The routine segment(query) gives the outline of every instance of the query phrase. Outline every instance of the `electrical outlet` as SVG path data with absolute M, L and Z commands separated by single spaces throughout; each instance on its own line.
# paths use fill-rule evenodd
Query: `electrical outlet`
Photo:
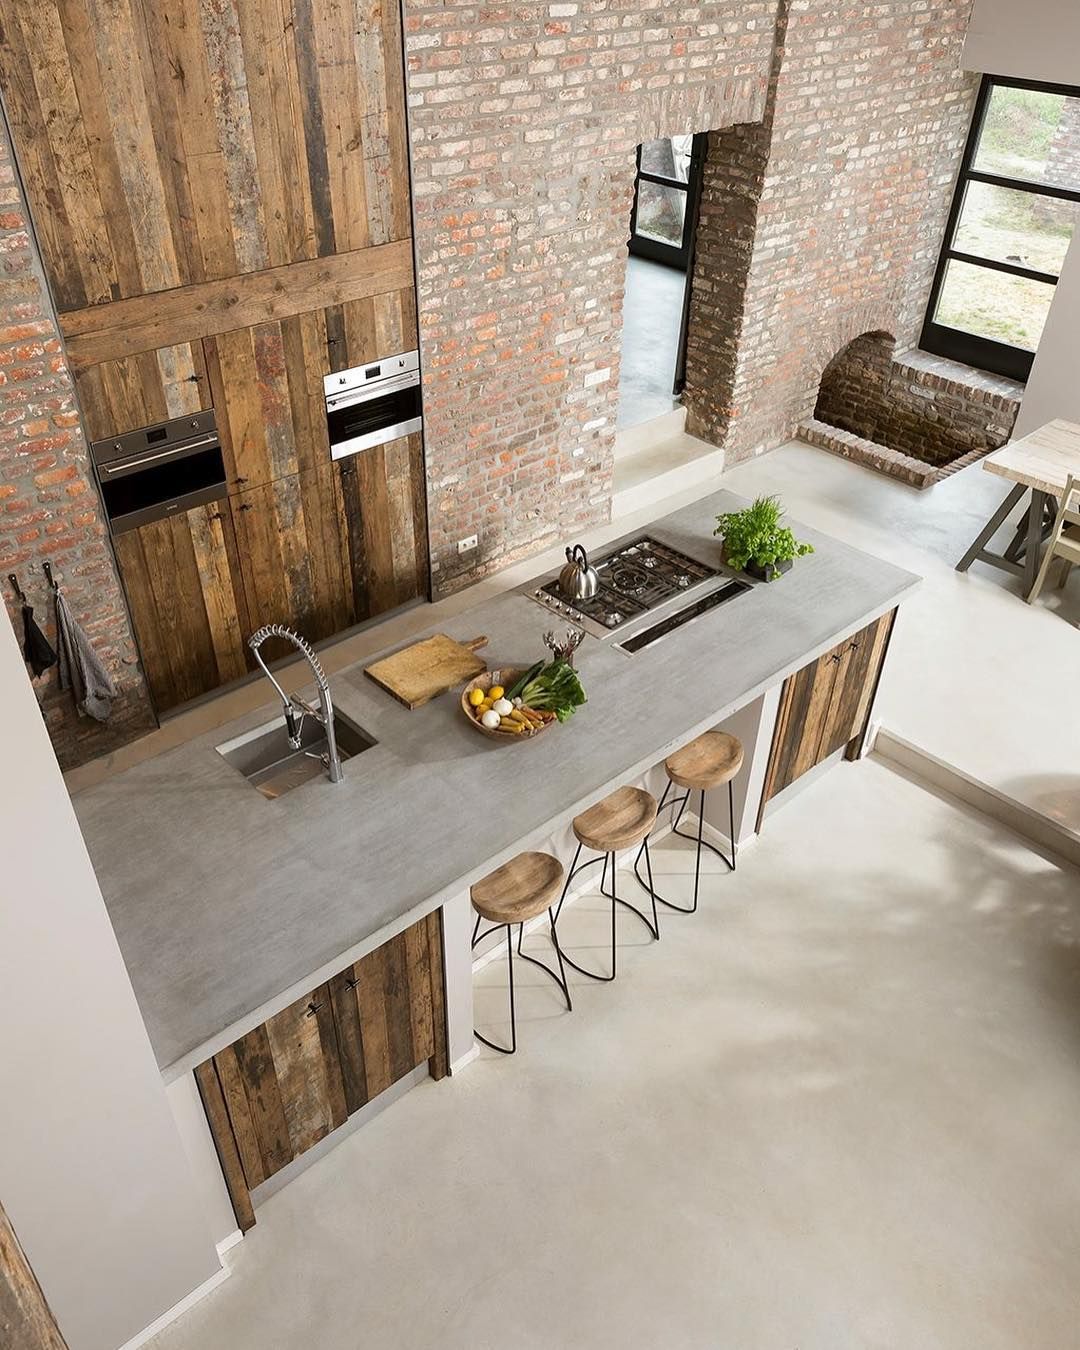
M 478 547 L 478 535 L 474 534 L 458 541 L 457 546 L 457 550 L 460 555 L 472 550 Z

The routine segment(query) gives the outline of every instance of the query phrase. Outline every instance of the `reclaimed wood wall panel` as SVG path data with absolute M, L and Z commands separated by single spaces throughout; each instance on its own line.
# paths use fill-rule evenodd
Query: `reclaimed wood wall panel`
M 398 7 L 333 0 L 179 0 L 167 7 L 156 0 L 2 0 L 0 7 L 0 72 L 27 189 L 58 309 L 62 312 L 248 273 L 408 238 L 410 210 Z
M 245 1232 L 255 1221 L 249 1192 L 310 1148 L 376 1096 L 427 1060 L 434 1079 L 447 1074 L 446 1029 L 441 916 L 438 911 L 420 920 L 197 1067 L 195 1075 L 240 1227 Z
M 0 1203 L 0 1344 L 10 1350 L 66 1350 L 66 1342 L 61 1334 L 38 1282 L 4 1210 Z

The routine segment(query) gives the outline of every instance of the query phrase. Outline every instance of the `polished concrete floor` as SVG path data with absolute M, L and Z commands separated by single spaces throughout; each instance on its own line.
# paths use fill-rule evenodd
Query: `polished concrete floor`
M 575 981 L 572 1015 L 541 974 L 523 966 L 517 1057 L 484 1056 L 449 1082 L 422 1085 L 261 1207 L 257 1226 L 228 1257 L 233 1277 L 153 1342 L 157 1350 L 470 1350 L 569 1347 L 731 1350 L 1060 1350 L 1077 1343 L 1075 1294 L 1080 1268 L 1080 876 L 1025 848 L 1000 828 L 871 760 L 837 767 L 779 811 L 730 876 L 711 873 L 700 913 L 666 916 L 659 944 L 629 917 L 621 921 L 620 975 L 612 986 Z M 582 957 L 599 960 L 607 924 L 603 905 L 587 897 L 566 914 L 566 942 Z M 489 1031 L 505 1031 L 501 962 L 478 974 L 478 1011 Z M 688 886 L 689 847 L 657 848 L 659 882 L 673 894 Z
M 638 425 L 671 410 L 676 405 L 672 392 L 685 286 L 685 272 L 631 255 L 627 261 L 620 363 L 620 380 L 617 425 L 621 429 Z

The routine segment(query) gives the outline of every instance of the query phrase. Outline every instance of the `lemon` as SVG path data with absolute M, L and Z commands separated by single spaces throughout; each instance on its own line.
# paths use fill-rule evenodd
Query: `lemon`
M 474 707 L 479 706 L 484 700 L 485 696 L 483 691 L 479 688 L 475 688 L 469 692 L 469 703 Z
M 488 698 L 493 702 L 503 697 L 504 693 L 504 688 L 499 685 L 494 685 L 488 692 Z

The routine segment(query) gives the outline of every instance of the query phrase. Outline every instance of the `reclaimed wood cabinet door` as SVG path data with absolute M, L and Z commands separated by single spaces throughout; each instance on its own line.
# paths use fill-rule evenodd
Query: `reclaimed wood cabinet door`
M 256 1222 L 249 1192 L 305 1152 L 381 1092 L 427 1060 L 433 1078 L 447 1074 L 447 1061 L 441 915 L 437 912 L 425 917 L 196 1068 L 195 1076 L 239 1226 L 244 1232 Z
M 291 475 L 230 497 L 228 505 L 236 536 L 240 570 L 247 611 L 253 629 L 267 623 L 283 623 L 298 630 L 308 641 L 317 642 L 342 631 L 357 622 L 356 579 L 353 574 L 343 496 L 338 472 L 331 464 L 322 469 Z M 264 652 L 271 660 L 285 654 L 289 648 L 273 639 Z
M 248 1192 L 282 1169 L 346 1120 L 347 1113 L 329 990 L 324 984 L 271 1018 L 197 1068 L 196 1076 L 241 1230 L 255 1223 Z
M 329 983 L 337 1030 L 348 1111 L 352 1113 L 425 1061 L 432 1061 L 440 1052 L 441 1039 L 436 1033 L 436 1009 L 442 1017 L 442 968 L 437 914 L 417 923 L 334 977 Z M 446 1067 L 437 1062 L 432 1065 L 433 1077 L 441 1077 Z
M 782 690 L 762 800 L 763 805 L 819 763 L 847 745 L 852 753 L 856 752 L 864 734 L 895 617 L 893 610 L 788 678 Z
M 231 519 L 224 503 L 214 503 L 119 534 L 112 540 L 146 676 L 158 712 L 168 709 L 244 675 L 250 664 L 245 638 L 249 630 Z
M 0 1345 L 15 1350 L 66 1350 L 66 1342 L 60 1332 L 40 1287 L 2 1206 L 0 1204 Z

